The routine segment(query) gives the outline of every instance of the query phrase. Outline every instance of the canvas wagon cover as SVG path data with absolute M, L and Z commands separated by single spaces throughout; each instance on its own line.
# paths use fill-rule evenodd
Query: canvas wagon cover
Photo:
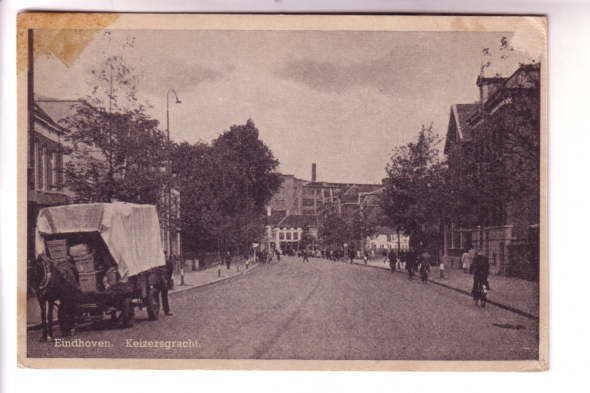
M 150 269 L 156 267 L 165 265 L 165 258 L 162 246 L 159 222 L 156 207 L 152 205 L 143 205 L 118 202 L 114 203 L 98 203 L 65 205 L 45 208 L 40 211 L 37 219 L 36 234 L 36 256 L 45 253 L 45 244 L 43 240 L 43 235 L 71 233 L 98 232 L 101 236 L 118 266 L 118 269 L 123 281 L 128 277 Z

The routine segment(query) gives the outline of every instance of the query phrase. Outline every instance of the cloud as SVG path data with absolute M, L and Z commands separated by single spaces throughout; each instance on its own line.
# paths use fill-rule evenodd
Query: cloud
M 383 56 L 375 59 L 362 62 L 339 63 L 331 62 L 322 62 L 307 58 L 291 60 L 274 72 L 277 77 L 302 83 L 316 90 L 325 92 L 342 93 L 350 89 L 369 86 L 386 95 L 401 95 L 409 97 L 419 95 L 429 88 L 429 82 L 438 76 L 428 72 L 427 63 L 431 69 L 433 61 L 432 55 L 421 49 L 415 47 L 410 50 L 405 48 L 388 52 Z
M 148 91 L 156 91 L 163 88 L 173 88 L 179 91 L 191 89 L 201 84 L 216 82 L 222 79 L 235 70 L 235 66 L 226 66 L 218 68 L 213 68 L 198 64 L 178 64 L 168 72 L 164 69 L 159 70 L 157 77 L 154 72 L 150 72 L 151 75 L 144 72 L 141 78 L 142 88 Z

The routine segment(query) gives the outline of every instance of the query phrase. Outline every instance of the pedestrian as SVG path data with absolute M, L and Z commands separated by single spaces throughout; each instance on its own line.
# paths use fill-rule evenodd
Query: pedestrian
M 428 273 L 430 272 L 431 256 L 428 252 L 423 252 L 420 256 L 420 263 L 419 270 L 421 279 L 424 284 L 428 281 Z
M 354 249 L 350 248 L 349 251 L 349 256 L 350 262 L 352 265 L 355 256 L 355 252 Z
M 363 258 L 365 266 L 366 264 L 367 266 L 368 260 L 368 252 L 366 249 L 364 252 Z
M 388 256 L 390 269 L 391 273 L 394 273 L 396 268 L 395 263 L 396 265 L 396 256 L 393 250 L 390 250 Z
M 225 262 L 227 270 L 231 269 L 230 268 L 231 260 L 231 254 L 229 250 L 227 250 L 225 254 Z
M 487 256 L 481 250 L 477 252 L 472 265 L 473 276 L 473 280 L 472 295 L 475 302 L 477 304 L 479 300 L 484 300 L 485 295 L 484 286 L 488 291 L 490 288 L 488 279 L 489 275 L 489 260 Z
M 441 260 L 439 267 L 440 278 L 443 279 L 445 278 L 445 265 L 443 261 Z
M 406 258 L 406 268 L 408 272 L 408 279 L 413 281 L 414 273 L 415 255 L 413 251 L 408 251 L 405 256 Z
M 169 289 L 172 289 L 172 276 L 174 268 L 174 264 L 171 257 L 167 257 L 165 267 L 160 272 L 160 281 L 159 285 L 160 289 L 160 294 L 162 302 L 162 307 L 164 312 L 166 316 L 171 316 L 172 314 L 169 303 L 168 294 Z
M 307 262 L 309 263 L 308 254 L 306 250 L 303 250 L 302 253 L 303 261 L 304 263 Z
M 466 249 L 465 250 L 461 257 L 461 266 L 464 273 L 468 273 L 470 269 L 470 266 L 472 262 L 472 256 L 470 252 L 470 250 Z
M 277 258 L 277 262 L 280 262 L 280 254 L 281 256 L 279 249 L 275 249 L 276 256 Z

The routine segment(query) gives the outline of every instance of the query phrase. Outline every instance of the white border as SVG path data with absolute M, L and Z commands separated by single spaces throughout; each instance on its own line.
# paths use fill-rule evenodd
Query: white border
M 589 354 L 587 293 L 584 289 L 590 276 L 590 265 L 585 248 L 588 230 L 584 224 L 590 222 L 587 199 L 589 189 L 584 159 L 590 142 L 590 128 L 587 116 L 590 54 L 590 33 L 587 22 L 590 18 L 590 6 L 582 1 L 515 1 L 501 0 L 493 2 L 446 1 L 424 2 L 367 0 L 363 1 L 301 1 L 291 4 L 290 0 L 246 1 L 214 0 L 195 2 L 171 0 L 166 2 L 146 1 L 56 1 L 6 1 L 0 2 L 2 38 L 2 104 L 0 108 L 1 134 L 1 173 L 2 207 L 0 211 L 1 243 L 0 300 L 2 349 L 0 382 L 3 392 L 50 390 L 95 392 L 116 391 L 167 391 L 171 389 L 203 389 L 219 391 L 313 391 L 323 389 L 331 391 L 412 391 L 433 390 L 437 392 L 472 390 L 479 392 L 497 391 L 504 386 L 513 391 L 583 390 L 588 384 Z M 16 147 L 15 54 L 15 15 L 19 9 L 63 9 L 129 11 L 322 11 L 373 12 L 384 11 L 407 12 L 530 13 L 549 15 L 550 81 L 549 105 L 550 171 L 550 250 L 549 257 L 551 284 L 551 371 L 544 373 L 461 374 L 457 373 L 348 373 L 179 371 L 154 373 L 149 371 L 25 370 L 16 368 L 15 310 L 16 254 L 16 193 L 8 191 L 15 189 Z

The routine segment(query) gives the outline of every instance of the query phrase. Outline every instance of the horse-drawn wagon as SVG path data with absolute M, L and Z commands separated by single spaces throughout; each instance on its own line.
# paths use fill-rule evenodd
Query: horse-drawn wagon
M 106 203 L 77 204 L 49 207 L 41 210 L 37 218 L 35 243 L 37 282 L 36 289 L 41 307 L 43 334 L 42 339 L 51 339 L 54 302 L 58 304 L 58 319 L 63 333 L 68 334 L 76 323 L 109 319 L 127 328 L 133 325 L 136 307 L 146 308 L 149 319 L 158 319 L 160 307 L 160 291 L 167 282 L 166 263 L 161 241 L 159 220 L 155 206 L 116 202 Z

